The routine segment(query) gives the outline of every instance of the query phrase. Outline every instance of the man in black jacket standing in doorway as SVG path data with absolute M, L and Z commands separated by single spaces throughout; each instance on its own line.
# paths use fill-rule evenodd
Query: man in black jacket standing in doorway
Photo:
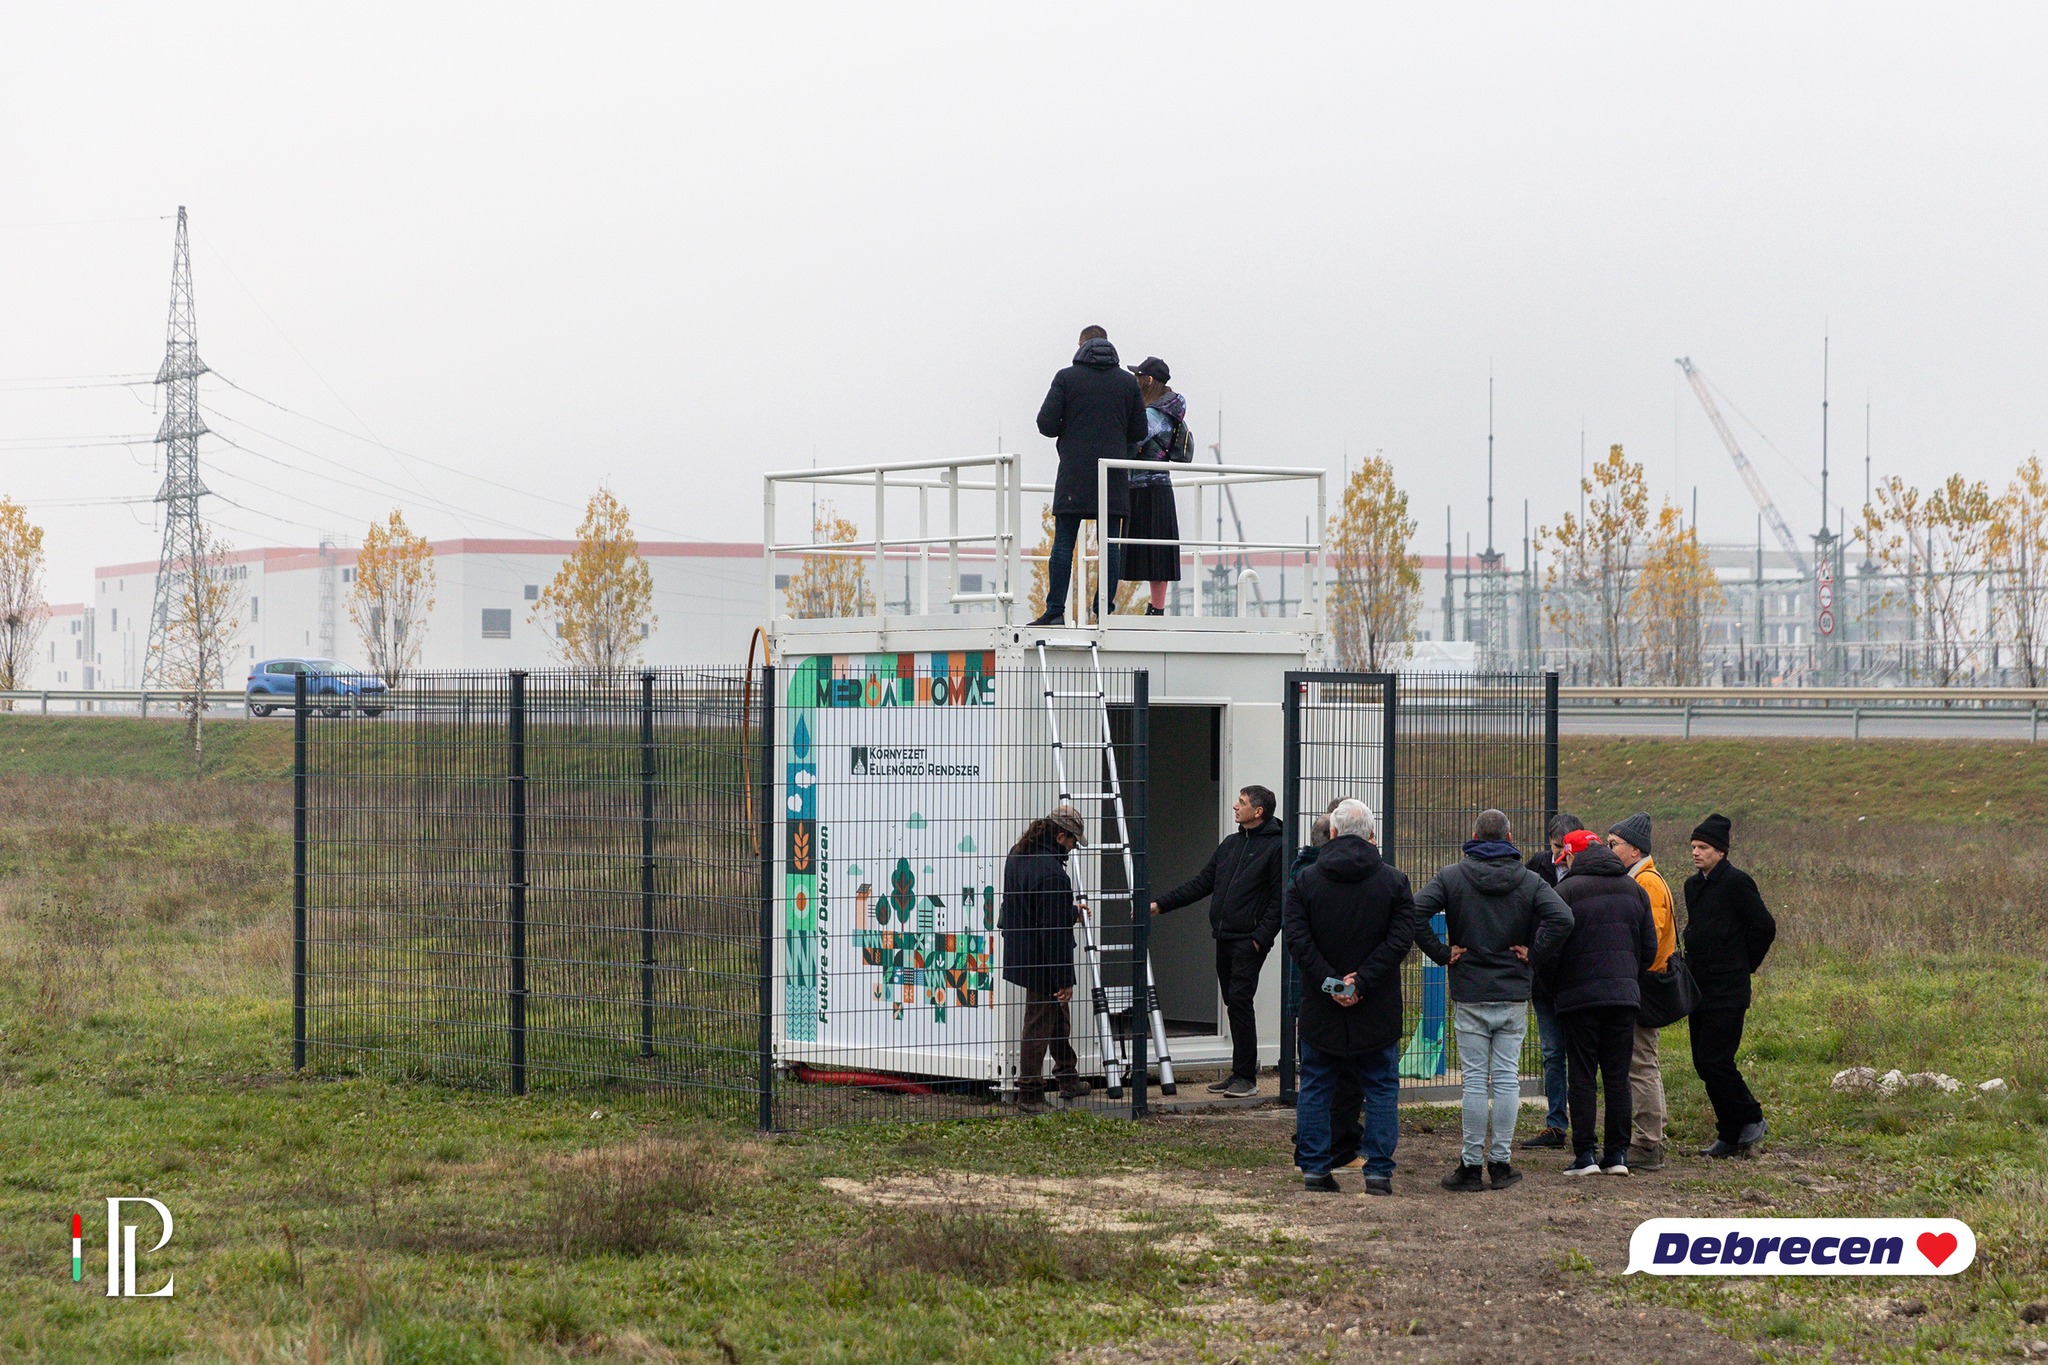
M 1072 364 L 1057 373 L 1036 419 L 1041 435 L 1056 440 L 1059 459 L 1052 504 L 1055 526 L 1044 612 L 1030 625 L 1054 625 L 1062 621 L 1081 522 L 1096 519 L 1101 536 L 1120 536 L 1128 501 L 1126 470 L 1110 470 L 1107 507 L 1097 508 L 1099 460 L 1131 458 L 1147 434 L 1146 408 L 1136 377 L 1121 367 L 1119 357 L 1103 328 L 1091 325 L 1083 330 Z M 1120 548 L 1103 543 L 1103 601 L 1113 609 L 1120 567 Z
M 1711 814 L 1692 832 L 1691 853 L 1697 872 L 1683 885 L 1688 914 L 1684 935 L 1685 956 L 1699 987 L 1699 1000 L 1689 1019 L 1693 1061 L 1716 1115 L 1716 1140 L 1701 1153 L 1716 1158 L 1745 1156 L 1768 1132 L 1761 1108 L 1735 1062 L 1752 996 L 1751 977 L 1760 967 L 1775 938 L 1776 924 L 1753 879 L 1727 860 L 1733 825 L 1724 815 Z
M 1232 810 L 1239 829 L 1221 842 L 1201 871 L 1193 878 L 1161 895 L 1150 904 L 1152 914 L 1163 914 L 1209 896 L 1209 915 L 1216 946 L 1216 968 L 1232 1038 L 1233 1064 L 1230 1077 L 1209 1087 L 1210 1092 L 1241 1098 L 1257 1093 L 1258 1045 L 1254 999 L 1263 963 L 1280 929 L 1286 862 L 1281 822 L 1274 817 L 1275 797 L 1271 790 L 1255 784 L 1241 790 Z

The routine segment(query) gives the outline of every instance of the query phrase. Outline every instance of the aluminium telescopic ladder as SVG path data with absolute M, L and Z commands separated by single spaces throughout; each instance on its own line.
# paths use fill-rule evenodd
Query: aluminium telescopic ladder
M 1107 1093 L 1112 1099 L 1121 1097 L 1123 1075 L 1131 1069 L 1128 1052 L 1115 1027 L 1112 995 L 1122 994 L 1106 984 L 1099 902 L 1121 900 L 1130 903 L 1136 880 L 1129 825 L 1112 733 L 1098 643 L 1087 641 L 1093 689 L 1062 689 L 1057 686 L 1047 651 L 1081 647 L 1040 639 L 1035 642 L 1061 804 L 1077 805 L 1082 801 L 1108 802 L 1114 817 L 1115 840 L 1077 846 L 1075 852 L 1096 855 L 1097 885 L 1077 886 L 1085 974 L 1104 1067 Z M 1175 1095 L 1176 1088 L 1165 1025 L 1147 952 L 1145 962 L 1144 1000 L 1132 1002 L 1133 1027 L 1144 1027 L 1148 1017 L 1163 1095 Z M 1062 737 L 1058 703 L 1063 700 L 1093 700 L 1098 738 L 1093 741 Z M 1066 758 L 1067 750 L 1092 750 L 1100 755 L 1101 790 L 1075 793 Z M 1107 890 L 1100 885 L 1101 860 L 1109 855 L 1122 858 L 1124 891 Z M 1136 917 L 1148 913 L 1148 906 L 1131 905 L 1135 951 Z M 1139 1076 L 1133 1082 L 1142 1088 L 1147 1078 Z

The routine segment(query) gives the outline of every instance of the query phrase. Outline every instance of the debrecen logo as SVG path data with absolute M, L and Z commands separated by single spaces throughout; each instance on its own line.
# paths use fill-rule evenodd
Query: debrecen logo
M 1631 1233 L 1628 1272 L 1661 1275 L 1956 1275 L 1975 1260 L 1976 1242 L 1970 1227 L 1956 1219 L 1864 1218 L 1781 1218 L 1721 1219 L 1661 1218 L 1644 1221 Z
M 172 1239 L 173 1218 L 165 1203 L 150 1197 L 108 1197 L 107 1203 L 107 1297 L 173 1297 L 174 1277 L 168 1277 L 161 1288 L 145 1293 L 138 1292 L 136 1280 L 138 1253 L 136 1236 L 139 1224 L 121 1222 L 121 1205 L 129 1203 L 150 1205 L 161 1221 L 161 1234 L 149 1251 L 161 1250 Z M 74 1213 L 71 1219 L 72 1277 L 75 1283 L 83 1278 L 82 1218 Z

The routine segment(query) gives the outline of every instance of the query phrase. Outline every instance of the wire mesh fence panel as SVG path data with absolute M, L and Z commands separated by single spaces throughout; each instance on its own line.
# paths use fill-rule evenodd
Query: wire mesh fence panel
M 1356 797 L 1373 809 L 1385 854 L 1419 889 L 1442 867 L 1459 859 L 1477 813 L 1490 807 L 1506 811 L 1520 841 L 1539 840 L 1555 790 L 1555 691 L 1543 677 L 1302 673 L 1288 675 L 1286 700 L 1287 802 L 1292 842 L 1298 848 L 1310 843 L 1313 818 L 1341 798 Z M 1461 1083 L 1445 970 L 1417 950 L 1401 964 L 1403 1023 L 1399 1069 L 1403 1091 L 1413 1096 L 1454 1089 Z M 1294 1047 L 1293 1024 L 1302 985 L 1290 960 L 1282 1041 L 1282 1092 L 1292 1098 Z M 1532 1022 L 1519 1067 L 1524 1076 L 1540 1075 L 1540 1049 Z
M 1504 811 L 1524 857 L 1544 846 L 1545 828 L 1555 800 L 1556 698 L 1554 681 L 1545 675 L 1492 674 L 1478 675 L 1406 674 L 1399 681 L 1393 858 L 1419 888 L 1441 868 L 1459 860 L 1478 813 L 1489 808 Z M 1419 1010 L 1418 1024 L 1401 1062 L 1404 1085 L 1456 1085 L 1461 1081 L 1444 971 L 1417 952 L 1404 967 L 1416 990 L 1410 1010 Z M 1540 1045 L 1532 1016 L 1525 1036 L 1519 1068 L 1525 1078 L 1541 1076 Z
M 759 702 L 750 726 L 743 670 L 661 670 L 611 681 L 571 673 L 423 675 L 391 695 L 380 718 L 296 712 L 299 735 L 302 1049 L 310 1066 L 511 1089 L 628 1084 L 669 1085 L 704 1112 L 753 1117 L 762 1091 L 759 857 L 752 830 Z
M 1028 1110 L 1045 1101 L 1127 1113 L 1143 1094 L 1128 1079 L 1148 1065 L 1133 988 L 1146 922 L 1131 915 L 1133 888 L 1143 891 L 1143 680 L 1090 666 L 1086 653 L 1050 651 L 1043 667 L 998 669 L 992 653 L 820 655 L 793 660 L 775 670 L 774 943 L 774 1127 L 799 1128 L 852 1120 L 937 1118 Z M 1079 815 L 1070 828 L 1043 820 L 1064 799 Z

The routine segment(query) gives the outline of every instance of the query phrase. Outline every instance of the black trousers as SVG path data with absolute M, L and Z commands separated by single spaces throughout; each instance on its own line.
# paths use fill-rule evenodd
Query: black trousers
M 1027 991 L 1021 1039 L 1019 1089 L 1020 1095 L 1035 1096 L 1043 1093 L 1045 1086 L 1043 1071 L 1045 1057 L 1049 1049 L 1053 1060 L 1055 1079 L 1077 1077 L 1078 1058 L 1070 1042 L 1070 1017 L 1067 1003 L 1056 1000 L 1049 994 Z
M 1632 1113 L 1630 1076 L 1637 1008 L 1616 1006 L 1575 1010 L 1558 1016 L 1566 1032 L 1569 1107 L 1574 1153 L 1619 1150 L 1628 1146 Z M 1603 1094 L 1605 1103 L 1604 1130 L 1600 1144 L 1594 1140 L 1597 1096 Z
M 1233 1075 L 1256 1081 L 1258 1073 L 1258 1044 L 1256 1027 L 1255 996 L 1266 952 L 1252 939 L 1218 939 L 1216 943 L 1216 970 L 1226 1009 L 1233 1050 Z
M 1763 1118 L 1761 1107 L 1743 1079 L 1735 1060 L 1744 1029 L 1746 1010 L 1702 1007 L 1689 1016 L 1692 1059 L 1715 1113 L 1717 1137 L 1732 1144 L 1738 1141 L 1742 1128 Z

